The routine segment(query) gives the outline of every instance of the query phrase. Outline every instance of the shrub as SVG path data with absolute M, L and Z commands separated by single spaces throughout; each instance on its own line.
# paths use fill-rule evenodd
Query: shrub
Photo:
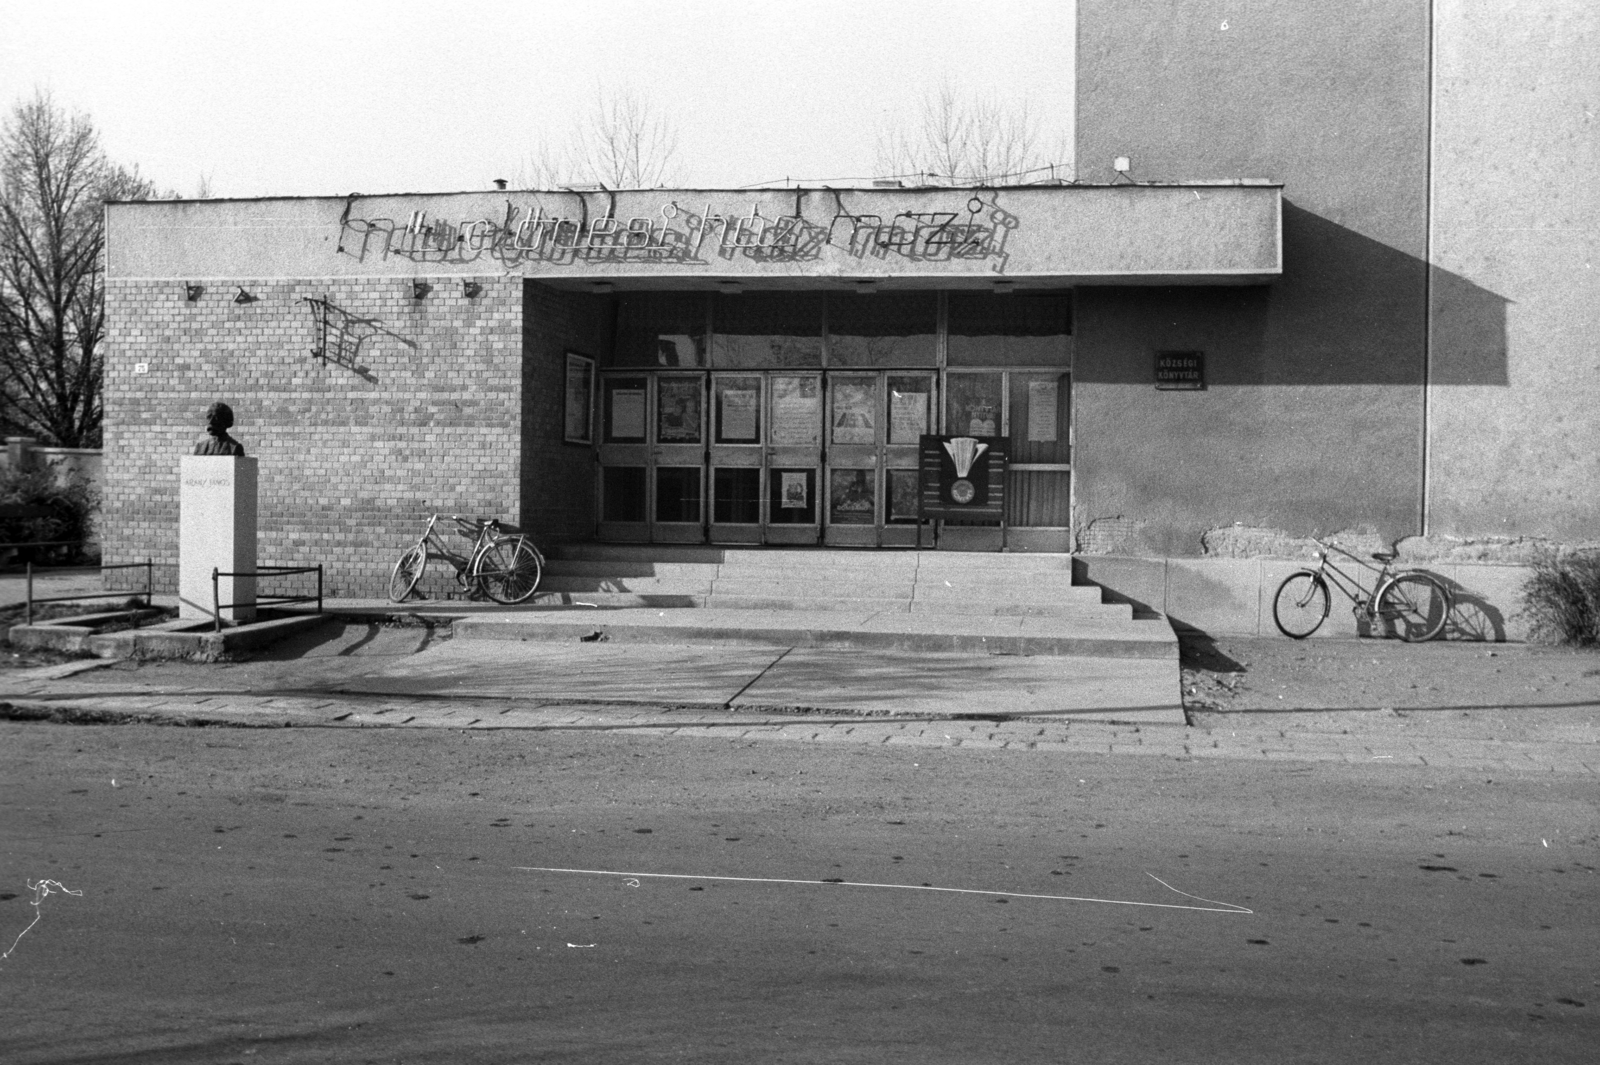
M 85 558 L 84 542 L 91 537 L 93 516 L 98 506 L 98 494 L 88 478 L 75 470 L 63 474 L 52 466 L 0 469 L 0 505 L 37 507 L 50 511 L 47 516 L 20 518 L 0 518 L 0 545 L 49 542 L 77 542 L 70 546 L 46 549 L 23 549 L 17 553 L 17 560 L 72 562 Z
M 1530 638 L 1548 642 L 1586 646 L 1600 645 L 1600 551 L 1583 551 L 1564 554 L 1553 550 L 1539 552 L 1532 560 L 1533 572 L 1524 585 L 1522 595 L 1522 612 L 1530 620 Z

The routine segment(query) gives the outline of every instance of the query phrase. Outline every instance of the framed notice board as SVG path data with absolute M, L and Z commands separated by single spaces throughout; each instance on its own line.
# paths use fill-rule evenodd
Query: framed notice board
M 941 436 L 924 434 L 919 439 L 919 499 L 921 520 L 944 520 L 998 524 L 1003 522 L 1006 460 L 1006 441 L 1004 437 Z
M 1155 381 L 1157 390 L 1202 390 L 1206 388 L 1204 351 L 1162 351 L 1155 354 Z

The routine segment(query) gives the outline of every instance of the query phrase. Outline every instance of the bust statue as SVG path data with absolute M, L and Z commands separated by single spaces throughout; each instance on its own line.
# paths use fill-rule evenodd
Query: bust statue
M 227 431 L 234 423 L 233 412 L 226 403 L 215 402 L 206 410 L 206 433 L 196 441 L 192 454 L 200 456 L 221 456 L 244 457 L 244 450 L 241 444 L 230 436 Z

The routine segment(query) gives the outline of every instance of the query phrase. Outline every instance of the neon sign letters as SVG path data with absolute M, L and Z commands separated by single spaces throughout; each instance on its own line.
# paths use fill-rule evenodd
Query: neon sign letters
M 586 196 L 576 192 L 578 214 L 552 214 L 541 201 L 531 208 L 507 201 L 503 217 L 453 220 L 414 211 L 405 219 L 351 217 L 349 205 L 341 221 L 338 251 L 360 259 L 398 257 L 417 262 L 464 263 L 488 257 L 504 263 L 628 260 L 668 264 L 705 262 L 712 257 L 781 262 L 818 259 L 828 247 L 853 258 L 899 256 L 920 260 L 982 259 L 1003 257 L 1006 238 L 1019 224 L 1015 215 L 974 193 L 961 210 L 900 212 L 886 219 L 877 213 L 849 213 L 835 191 L 835 210 L 825 226 L 804 217 L 798 195 L 794 214 L 766 216 L 756 204 L 743 213 L 723 213 L 707 202 L 699 212 L 670 200 L 656 214 L 617 218 L 611 211 L 590 217 Z

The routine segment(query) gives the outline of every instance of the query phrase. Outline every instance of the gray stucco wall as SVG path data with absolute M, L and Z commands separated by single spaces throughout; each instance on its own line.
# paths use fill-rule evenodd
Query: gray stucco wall
M 1353 5 L 1346 0 L 1273 0 L 1246 5 L 1200 0 L 1083 0 L 1079 7 L 1078 163 L 1080 179 L 1108 180 L 1114 156 L 1130 156 L 1136 181 L 1250 177 L 1284 182 L 1284 276 L 1274 284 L 1239 290 L 1079 288 L 1075 373 L 1078 420 L 1075 519 L 1083 549 L 1138 554 L 1199 555 L 1206 531 L 1238 523 L 1305 535 L 1368 526 L 1389 540 L 1417 533 L 1421 511 L 1428 105 L 1428 4 L 1422 0 Z M 1154 351 L 1204 349 L 1210 386 L 1204 392 L 1157 392 L 1153 382 Z
M 1600 8 L 1590 0 L 1532 0 L 1511 4 L 1474 0 L 1437 0 L 1433 201 L 1432 382 L 1430 393 L 1429 533 L 1443 537 L 1533 537 L 1569 541 L 1600 541 Z

